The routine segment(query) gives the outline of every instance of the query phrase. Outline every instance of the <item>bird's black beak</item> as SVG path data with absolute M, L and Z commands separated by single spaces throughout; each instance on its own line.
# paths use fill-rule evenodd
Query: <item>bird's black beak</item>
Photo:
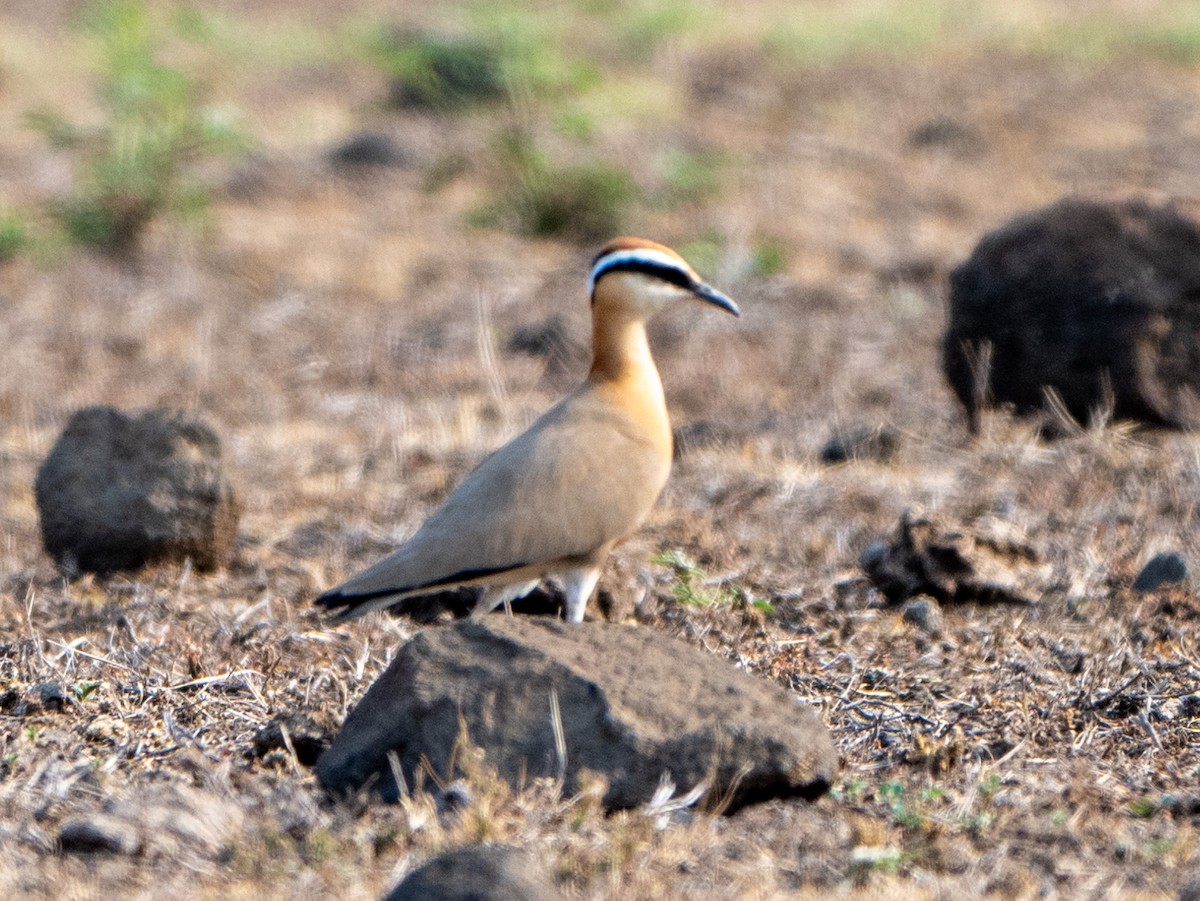
M 699 298 L 715 305 L 735 316 L 740 316 L 740 310 L 733 300 L 722 292 L 702 282 L 696 281 L 690 286 L 690 290 Z

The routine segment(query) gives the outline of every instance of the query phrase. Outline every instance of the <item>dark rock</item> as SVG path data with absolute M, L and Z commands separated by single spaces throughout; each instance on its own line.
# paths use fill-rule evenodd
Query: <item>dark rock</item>
M 1035 548 L 1018 539 L 1005 535 L 998 524 L 992 530 L 979 525 L 971 532 L 943 528 L 928 520 L 905 513 L 902 517 L 897 536 L 892 542 L 874 542 L 860 555 L 860 564 L 872 583 L 890 603 L 897 604 L 917 595 L 927 595 L 940 603 L 975 601 L 987 603 L 1034 603 L 1049 589 L 1050 567 Z
M 935 638 L 940 637 L 943 631 L 943 618 L 941 609 L 936 601 L 928 597 L 916 597 L 905 601 L 901 608 L 901 616 L 902 620 L 913 625 L 921 631 Z
M 261 758 L 273 751 L 287 751 L 289 741 L 297 761 L 303 766 L 313 767 L 330 742 L 329 735 L 309 718 L 299 713 L 284 713 L 276 716 L 254 735 L 252 750 L 254 757 Z M 285 729 L 287 733 L 286 741 L 284 735 Z
M 1200 877 L 1196 877 L 1184 885 L 1180 890 L 1178 896 L 1178 901 L 1200 901 Z
M 1156 555 L 1142 568 L 1132 585 L 1133 591 L 1144 592 L 1151 592 L 1167 584 L 1178 583 L 1187 578 L 1188 572 L 1186 561 L 1178 552 L 1164 552 Z
M 950 116 L 940 116 L 927 121 L 913 130 L 909 136 L 909 146 L 918 149 L 933 149 L 944 150 L 957 157 L 966 158 L 978 156 L 985 148 L 985 142 L 978 129 Z
M 1086 659 L 1084 652 L 1077 647 L 1065 647 L 1058 645 L 1053 645 L 1050 649 L 1054 655 L 1061 671 L 1068 674 L 1075 675 L 1082 673 Z
M 882 426 L 861 426 L 845 431 L 835 432 L 824 445 L 819 456 L 821 462 L 827 464 L 835 464 L 853 460 L 871 460 L 883 463 L 889 462 L 894 456 L 899 446 L 900 434 L 890 427 Z
M 409 161 L 400 150 L 393 139 L 387 135 L 378 133 L 363 133 L 355 136 L 330 152 L 329 157 L 331 164 L 340 169 L 349 169 L 366 166 L 399 167 L 407 165 Z
M 22 692 L 10 686 L 0 693 L 0 711 L 7 714 L 20 717 L 26 715 L 27 708 L 27 704 L 24 699 Z
M 67 703 L 68 697 L 62 686 L 58 682 L 48 681 L 37 684 L 33 689 L 42 708 L 46 710 L 61 711 Z
M 1184 818 L 1200 816 L 1200 796 L 1193 794 L 1183 795 L 1164 795 L 1160 803 L 1160 808 L 1176 818 Z M 1197 884 L 1198 894 L 1197 901 L 1200 901 L 1200 884 Z
M 943 341 L 943 368 L 949 383 L 966 409 L 972 431 L 977 430 L 982 407 L 1010 403 L 1020 415 L 1043 409 L 1048 390 L 1056 394 L 1068 416 L 1086 424 L 1096 411 L 1111 412 L 1113 417 L 1166 428 L 1193 428 L 1200 422 L 1196 393 L 1200 388 L 1200 227 L 1176 210 L 1139 201 L 1100 202 L 1069 198 L 1017 218 L 983 238 L 970 257 L 951 273 L 948 325 Z
M 490 845 L 451 850 L 435 857 L 408 876 L 387 895 L 385 901 L 547 901 L 561 897 L 552 888 L 529 854 L 515 847 L 504 845 Z
M 142 848 L 142 836 L 134 826 L 119 818 L 98 813 L 86 819 L 71 820 L 62 825 L 58 839 L 58 846 L 64 853 L 88 853 L 135 854 Z
M 986 761 L 999 761 L 1016 747 L 1015 743 L 1005 738 L 997 738 L 985 744 L 980 745 L 973 749 L 970 755 L 972 759 Z
M 150 562 L 190 558 L 196 568 L 209 569 L 225 563 L 231 554 L 240 509 L 223 471 L 219 439 L 208 426 L 177 413 L 152 409 L 133 417 L 111 407 L 88 407 L 75 413 L 38 472 L 35 489 L 45 549 L 67 570 L 105 571 L 134 568 Z
M 457 780 L 438 792 L 436 799 L 436 807 L 439 814 L 444 815 L 453 814 L 466 808 L 475 800 L 468 784 L 461 780 Z
M 400 652 L 354 710 L 315 770 L 326 790 L 343 795 L 373 782 L 390 801 L 398 797 L 387 755 L 393 750 L 408 781 L 425 760 L 440 781 L 452 779 L 452 757 L 463 722 L 471 743 L 482 748 L 486 761 L 513 785 L 528 777 L 554 776 L 560 768 L 551 720 L 551 696 L 557 697 L 566 749 L 563 787 L 569 793 L 579 790 L 581 770 L 600 772 L 608 779 L 607 808 L 628 808 L 651 800 L 665 771 L 682 791 L 708 780 L 708 799 L 727 799 L 730 811 L 766 797 L 816 797 L 828 790 L 838 763 L 829 734 L 811 709 L 774 684 L 746 675 L 718 658 L 649 629 L 596 622 L 574 625 L 539 619 L 492 617 L 419 632 Z

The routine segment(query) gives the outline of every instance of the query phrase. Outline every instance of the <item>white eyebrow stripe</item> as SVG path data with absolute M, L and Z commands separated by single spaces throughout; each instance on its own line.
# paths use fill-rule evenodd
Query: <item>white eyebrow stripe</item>
M 619 250 L 606 255 L 596 262 L 591 271 L 589 278 L 589 295 L 594 292 L 596 281 L 603 273 L 614 266 L 629 262 L 643 262 L 648 264 L 665 266 L 686 274 L 690 277 L 694 274 L 676 257 L 663 252 L 649 248 L 638 248 L 627 250 Z

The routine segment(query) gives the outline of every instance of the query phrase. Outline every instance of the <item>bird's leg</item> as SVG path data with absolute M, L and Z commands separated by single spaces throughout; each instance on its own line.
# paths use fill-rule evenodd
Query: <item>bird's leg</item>
M 564 577 L 564 586 L 566 609 L 566 621 L 573 623 L 582 623 L 585 609 L 598 581 L 601 572 L 599 567 L 589 567 L 570 570 Z
M 511 615 L 510 602 L 531 592 L 538 584 L 538 579 L 506 585 L 489 586 L 483 591 L 471 613 L 471 618 L 480 618 L 488 614 L 498 606 L 504 604 L 507 612 Z

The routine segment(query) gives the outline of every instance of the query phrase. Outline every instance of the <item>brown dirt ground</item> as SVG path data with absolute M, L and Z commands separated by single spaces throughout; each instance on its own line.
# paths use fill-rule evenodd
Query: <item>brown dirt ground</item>
M 705 274 L 743 304 L 742 320 L 682 313 L 655 324 L 654 341 L 676 426 L 704 424 L 710 440 L 684 454 L 650 523 L 618 552 L 603 581 L 636 623 L 680 636 L 792 690 L 821 711 L 843 755 L 843 783 L 817 804 L 770 803 L 731 817 L 597 813 L 593 795 L 562 799 L 546 784 L 511 792 L 469 759 L 464 776 L 474 797 L 463 813 L 439 814 L 429 792 L 394 807 L 328 804 L 292 754 L 249 755 L 255 732 L 288 711 L 332 729 L 414 627 L 380 615 L 335 629 L 309 606 L 313 595 L 391 548 L 484 453 L 521 428 L 579 376 L 503 350 L 512 330 L 561 314 L 575 340 L 588 335 L 583 278 L 591 247 L 464 224 L 496 183 L 489 149 L 503 111 L 452 117 L 382 111 L 383 79 L 362 63 L 342 59 L 230 69 L 216 86 L 243 111 L 261 153 L 213 176 L 216 206 L 207 237 L 159 226 L 132 263 L 75 251 L 48 265 L 21 258 L 0 269 L 0 892 L 9 898 L 374 898 L 436 850 L 487 838 L 534 847 L 571 898 L 996 897 L 1174 898 L 1200 871 L 1200 671 L 1195 584 L 1142 597 L 1127 588 L 1141 564 L 1162 548 L 1199 560 L 1200 445 L 1195 437 L 1100 427 L 1048 446 L 1029 427 L 996 414 L 972 442 L 937 368 L 945 275 L 988 227 L 1070 191 L 1200 199 L 1200 67 L 1150 58 L 1073 61 L 962 42 L 896 57 L 857 55 L 823 66 L 781 66 L 746 42 L 775 6 L 748 2 L 747 23 L 704 41 L 679 40 L 619 75 L 650 112 L 603 133 L 592 146 L 653 189 L 667 148 L 729 153 L 719 193 L 682 204 L 638 206 L 628 229 L 679 246 L 716 234 L 722 248 Z M 235 563 L 211 575 L 176 566 L 67 583 L 41 552 L 31 482 L 71 411 L 97 401 L 132 408 L 168 403 L 201 413 L 219 428 L 245 508 Z M 915 506 L 958 526 L 999 517 L 1055 563 L 1058 585 L 1033 607 L 948 606 L 938 639 L 904 622 L 858 579 L 857 555 Z M 62 22 L 78 4 L 15 3 L 0 12 L 0 202 L 27 208 L 69 190 L 69 167 L 18 122 L 38 102 L 83 111 L 89 94 Z M 709 574 L 770 601 L 774 611 L 676 604 L 668 572 L 648 559 L 679 547 Z M 363 127 L 392 133 L 413 165 L 354 177 L 332 173 L 322 154 Z M 833 428 L 863 423 L 897 428 L 901 447 L 891 462 L 821 467 L 816 455 Z M 64 822 L 103 815 L 132 829 L 133 854 L 61 854 L 56 845 Z M 304 4 L 227 2 L 220 7 L 267 27 L 307 15 L 334 27 L 340 18 Z M 786 249 L 783 273 L 755 278 L 744 262 L 763 239 Z M 917 147 L 915 130 L 942 117 L 961 126 L 967 140 Z M 463 173 L 433 187 L 428 173 L 461 158 Z M 44 681 L 68 690 L 62 703 L 37 703 Z M 1029 0 L 1018 9 L 1062 15 L 1064 4 Z M 353 15 L 383 17 L 382 5 L 362 3 Z

